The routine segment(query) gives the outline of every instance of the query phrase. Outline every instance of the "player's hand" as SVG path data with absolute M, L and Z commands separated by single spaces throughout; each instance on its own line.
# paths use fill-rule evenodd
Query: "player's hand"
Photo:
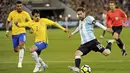
M 112 34 L 113 30 L 111 28 L 107 28 L 106 30 L 107 32 L 111 32 Z
M 64 32 L 69 32 L 68 29 L 65 29 Z
M 127 23 L 123 23 L 122 27 L 123 25 L 123 27 L 127 27 Z
M 30 32 L 32 35 L 33 33 L 33 29 L 30 29 L 29 33 Z
M 6 31 L 6 37 L 9 37 L 9 31 Z
M 104 24 L 104 26 L 107 26 L 107 24 Z
M 70 38 L 74 35 L 70 34 L 69 33 L 68 38 Z
M 14 23 L 18 28 L 19 26 L 18 25 L 18 21 L 14 22 Z

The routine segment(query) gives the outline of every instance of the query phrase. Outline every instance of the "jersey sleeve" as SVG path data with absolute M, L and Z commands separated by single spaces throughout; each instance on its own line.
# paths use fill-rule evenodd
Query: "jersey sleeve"
M 7 21 L 11 21 L 12 19 L 12 12 L 11 12 L 8 17 L 7 20 Z
M 79 26 L 70 34 L 73 35 L 79 32 Z
M 90 22 L 90 24 L 94 22 L 93 21 L 96 19 L 94 17 L 90 16 L 89 15 L 86 19 L 86 22 L 87 20 L 89 24 Z
M 99 27 L 105 30 L 108 28 L 106 27 L 100 23 L 96 21 L 95 20 L 94 24 Z
M 27 21 L 31 21 L 32 20 L 29 14 L 27 12 L 26 15 L 27 16 L 26 19 Z
M 53 21 L 48 19 L 44 19 L 44 23 L 49 26 L 52 26 L 53 25 L 63 30 L 64 30 L 66 29 L 59 24 Z
M 31 22 L 33 21 L 28 21 L 30 22 L 22 23 L 18 23 L 18 26 L 21 27 L 27 27 L 31 28 Z
M 123 18 L 124 22 L 128 21 L 127 20 L 127 16 L 124 11 L 120 9 L 120 13 L 122 18 Z

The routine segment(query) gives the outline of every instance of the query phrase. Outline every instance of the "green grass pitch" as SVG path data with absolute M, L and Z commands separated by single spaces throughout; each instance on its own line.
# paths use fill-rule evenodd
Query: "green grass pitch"
M 80 39 L 79 34 L 77 34 L 71 38 L 69 38 L 67 37 L 68 33 L 65 33 L 61 30 L 57 29 L 53 30 L 54 29 L 49 29 L 48 32 L 49 41 L 49 45 L 47 49 L 43 50 L 40 56 L 48 65 L 49 66 L 47 70 L 44 72 L 40 72 L 43 73 L 74 73 L 69 70 L 68 71 L 68 66 L 71 65 L 73 66 L 74 64 L 74 54 L 77 48 L 79 47 L 80 43 Z M 104 56 L 100 53 L 91 52 L 87 55 L 83 57 L 82 56 L 82 61 L 81 66 L 85 64 L 87 64 L 91 67 L 92 71 L 92 73 L 130 73 L 130 29 L 128 28 L 124 28 L 120 36 L 124 43 L 125 43 L 128 54 L 127 56 L 121 56 L 121 51 L 116 44 L 113 44 L 111 54 L 107 57 Z M 35 66 L 35 64 L 34 59 L 33 61 L 30 51 L 29 53 L 29 48 L 35 43 L 33 43 L 34 41 L 33 36 L 27 32 L 27 39 L 26 46 L 25 55 L 23 63 L 23 68 L 19 69 L 20 68 L 17 68 L 18 57 L 18 53 L 14 53 L 12 46 L 11 35 L 9 38 L 5 37 L 5 33 L 4 31 L 0 31 L 0 73 L 33 73 L 33 70 Z M 103 29 L 95 28 L 95 34 L 100 41 L 105 47 L 106 45 L 106 41 L 107 39 L 111 39 L 112 37 L 110 33 L 106 33 L 105 37 L 104 39 L 100 39 L 99 37 L 101 34 Z M 73 29 L 70 29 L 70 31 L 71 33 Z

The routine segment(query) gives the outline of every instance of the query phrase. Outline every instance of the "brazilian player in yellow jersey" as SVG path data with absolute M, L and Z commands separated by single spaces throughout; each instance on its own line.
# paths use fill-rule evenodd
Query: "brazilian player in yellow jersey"
M 24 55 L 24 44 L 26 40 L 26 36 L 25 32 L 26 34 L 25 28 L 20 28 L 15 25 L 14 22 L 19 21 L 17 22 L 24 23 L 31 20 L 31 18 L 29 14 L 25 11 L 23 9 L 23 5 L 21 1 L 17 1 L 16 4 L 16 9 L 11 12 L 10 13 L 7 19 L 6 24 L 6 36 L 9 37 L 9 28 L 10 24 L 9 26 L 10 22 L 12 25 L 12 40 L 15 53 L 16 52 L 20 51 L 19 52 L 19 57 L 18 68 L 22 68 L 22 63 Z
M 45 18 L 40 18 L 40 12 L 37 10 L 33 10 L 32 12 L 32 16 L 33 20 L 26 23 L 27 24 L 22 23 L 24 24 L 16 22 L 15 24 L 19 27 L 27 27 L 31 28 L 32 31 L 30 32 L 34 32 L 33 33 L 35 37 L 35 45 L 34 46 L 30 48 L 30 52 L 31 52 L 33 57 L 36 62 L 36 65 L 33 71 L 34 72 L 38 72 L 42 70 L 40 69 L 46 69 L 48 67 L 39 56 L 42 50 L 46 48 L 47 48 L 48 44 L 47 30 L 47 26 L 52 26 L 53 25 L 57 27 L 66 32 L 68 31 L 68 30 L 61 26 L 57 23 Z

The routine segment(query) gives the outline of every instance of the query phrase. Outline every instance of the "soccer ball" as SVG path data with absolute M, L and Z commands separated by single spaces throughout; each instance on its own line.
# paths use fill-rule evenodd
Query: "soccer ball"
M 91 69 L 89 65 L 83 65 L 81 68 L 81 73 L 91 73 Z

